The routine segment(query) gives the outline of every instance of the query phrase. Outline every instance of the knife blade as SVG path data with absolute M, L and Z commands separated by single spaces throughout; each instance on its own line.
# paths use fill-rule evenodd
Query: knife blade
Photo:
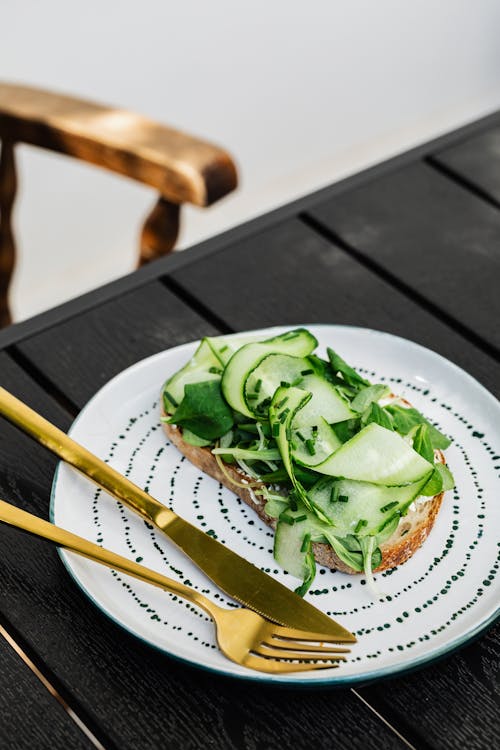
M 282 625 L 327 634 L 339 642 L 356 642 L 355 636 L 338 623 L 242 557 L 178 515 L 89 451 L 5 389 L 0 386 L 0 414 L 13 424 L 77 470 L 111 495 L 122 502 L 160 530 L 186 554 L 220 589 L 245 606 Z

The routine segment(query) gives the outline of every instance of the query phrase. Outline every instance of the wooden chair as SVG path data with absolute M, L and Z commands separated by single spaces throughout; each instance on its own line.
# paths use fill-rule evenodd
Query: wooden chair
M 138 266 L 172 251 L 178 232 L 180 207 L 184 202 L 206 207 L 236 188 L 237 178 L 235 166 L 230 156 L 218 147 L 129 112 L 38 89 L 4 83 L 0 84 L 0 328 L 11 322 L 8 300 L 8 290 L 15 263 L 15 245 L 12 226 L 12 212 L 16 191 L 15 144 L 22 142 L 72 156 L 127 176 L 157 189 L 159 196 L 142 229 Z

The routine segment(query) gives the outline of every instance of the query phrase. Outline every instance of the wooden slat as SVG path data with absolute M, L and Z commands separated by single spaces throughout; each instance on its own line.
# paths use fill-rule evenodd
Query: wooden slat
M 58 685 L 78 708 L 106 747 L 136 750 L 153 748 L 205 750 L 208 746 L 224 749 L 293 746 L 299 750 L 308 750 L 311 746 L 326 750 L 345 741 L 345 728 L 349 726 L 349 744 L 354 747 L 402 749 L 405 744 L 348 690 L 335 693 L 333 711 L 330 691 L 292 692 L 224 679 L 180 664 L 147 647 L 122 630 L 98 611 L 73 583 L 60 562 L 54 549 L 42 541 L 28 537 L 4 526 L 0 531 L 0 609 L 57 679 Z M 6 499 L 18 501 L 41 515 L 46 515 L 50 485 L 49 455 L 0 420 L 0 445 L 9 444 L 2 455 L 0 466 L 1 489 Z M 5 354 L 0 354 L 2 384 L 55 420 L 61 417 L 60 411 Z M 6 478 L 6 460 L 15 461 L 18 466 L 38 465 L 36 484 L 24 483 L 18 471 Z M 44 736 L 45 742 L 34 743 L 33 747 L 66 747 L 54 743 L 42 718 L 37 728 L 31 730 L 33 737 Z M 140 318 L 133 334 L 140 331 Z
M 500 207 L 500 126 L 489 129 L 474 136 L 432 154 L 432 160 L 478 191 L 495 204 Z
M 93 746 L 62 707 L 4 639 L 0 637 L 0 747 L 18 750 L 30 750 L 43 747 L 84 749 L 90 750 Z
M 320 204 L 309 211 L 309 215 L 368 261 L 416 292 L 430 304 L 496 352 L 500 354 L 500 298 L 496 290 L 500 273 L 500 212 L 477 196 L 421 161 L 405 167 Z
M 115 375 L 127 367 L 148 356 L 184 342 L 215 333 L 215 329 L 169 291 L 159 282 L 152 282 L 147 285 L 91 310 L 87 314 L 72 318 L 62 324 L 24 341 L 17 347 L 21 354 L 36 365 L 50 381 L 58 387 L 80 409 L 97 390 Z

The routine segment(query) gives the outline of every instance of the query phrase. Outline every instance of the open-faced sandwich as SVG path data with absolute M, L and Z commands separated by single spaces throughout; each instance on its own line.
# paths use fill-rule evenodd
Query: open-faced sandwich
M 329 348 L 326 360 L 313 353 L 319 343 L 308 330 L 298 329 L 264 340 L 233 337 L 204 338 L 191 360 L 165 383 L 162 392 L 162 422 L 169 438 L 192 463 L 239 495 L 275 531 L 274 554 L 280 566 L 303 581 L 297 590 L 303 596 L 315 577 L 315 562 L 348 573 L 364 572 L 371 583 L 372 573 L 403 564 L 421 546 L 431 530 L 445 491 L 455 484 L 442 452 L 451 442 L 415 409 L 383 384 L 371 384 Z

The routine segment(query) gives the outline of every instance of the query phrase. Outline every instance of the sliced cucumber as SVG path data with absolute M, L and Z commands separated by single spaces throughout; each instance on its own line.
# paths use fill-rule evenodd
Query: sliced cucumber
M 244 386 L 244 396 L 247 407 L 255 415 L 259 413 L 259 406 L 264 403 L 269 404 L 277 388 L 284 384 L 294 385 L 303 378 L 302 373 L 312 371 L 306 359 L 283 354 L 269 354 L 249 373 Z
M 311 394 L 294 387 L 281 387 L 276 390 L 269 409 L 269 417 L 272 434 L 275 439 L 279 449 L 283 463 L 293 485 L 298 489 L 297 484 L 292 465 L 291 446 L 291 441 L 292 433 L 291 426 L 294 420 L 296 414 L 311 398 Z
M 314 514 L 303 508 L 294 511 L 289 508 L 280 515 L 276 529 L 274 541 L 274 556 L 279 565 L 290 574 L 298 578 L 304 579 L 308 572 L 308 563 L 307 558 L 309 545 L 304 543 L 308 536 L 311 541 L 322 538 L 324 526 Z
M 224 371 L 222 379 L 222 392 L 230 406 L 237 411 L 249 417 L 254 417 L 253 413 L 249 408 L 245 399 L 245 384 L 249 375 L 268 354 L 288 354 L 299 357 L 304 357 L 310 354 L 318 344 L 317 340 L 306 329 L 297 329 L 261 342 L 247 344 L 240 348 L 230 359 Z
M 400 487 L 386 487 L 366 482 L 345 479 L 337 480 L 325 477 L 310 489 L 308 494 L 315 506 L 319 507 L 335 527 L 331 530 L 337 537 L 345 537 L 354 533 L 357 537 L 377 534 L 391 522 L 395 515 L 405 510 L 420 493 L 427 480 L 427 477 L 411 484 Z
M 312 397 L 310 401 L 297 415 L 294 427 L 299 428 L 320 424 L 321 417 L 331 424 L 344 421 L 357 416 L 350 408 L 346 400 L 342 397 L 334 386 L 317 374 L 314 373 L 304 376 L 298 387 L 311 393 Z
M 170 414 L 173 414 L 184 397 L 184 389 L 186 384 L 220 379 L 222 374 L 222 370 L 220 362 L 214 354 L 208 340 L 205 338 L 201 342 L 193 356 L 185 366 L 171 377 L 163 386 L 163 394 L 166 411 Z
M 236 337 L 234 336 L 224 336 L 220 337 L 207 337 L 205 340 L 211 348 L 213 353 L 223 367 L 224 367 L 236 351 L 240 349 L 244 345 L 256 340 L 255 336 Z
M 291 442 L 291 452 L 293 460 L 302 465 L 312 468 L 317 464 L 322 462 L 341 446 L 342 444 L 331 427 L 326 420 L 321 418 L 318 424 L 301 428 L 300 430 L 293 430 Z M 295 428 L 295 421 L 291 426 Z M 301 415 L 299 411 L 296 418 Z M 304 408 L 308 408 L 307 404 Z
M 315 466 L 317 472 L 341 478 L 352 479 L 390 486 L 410 484 L 430 475 L 434 466 L 420 456 L 404 439 L 395 432 L 382 427 L 375 423 L 371 423 L 344 444 L 322 463 Z

